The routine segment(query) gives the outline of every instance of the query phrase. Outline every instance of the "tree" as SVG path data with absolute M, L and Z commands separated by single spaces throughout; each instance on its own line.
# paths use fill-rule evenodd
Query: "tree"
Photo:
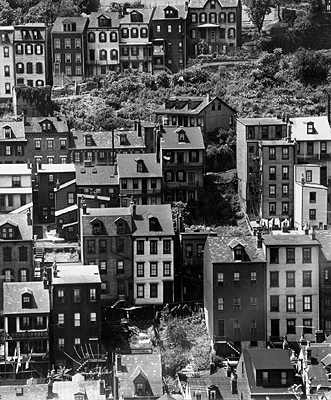
M 271 13 L 271 7 L 275 6 L 275 1 L 273 0 L 243 0 L 243 4 L 247 7 L 247 13 L 249 17 L 252 22 L 257 28 L 258 32 L 261 33 L 261 32 L 266 14 L 267 15 Z
M 330 66 L 330 59 L 321 52 L 307 49 L 301 48 L 294 54 L 292 66 L 297 78 L 305 83 L 312 83 L 320 81 L 326 81 L 328 74 Z

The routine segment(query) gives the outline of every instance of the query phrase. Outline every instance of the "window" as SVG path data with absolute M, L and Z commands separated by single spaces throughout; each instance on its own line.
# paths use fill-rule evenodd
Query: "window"
M 97 322 L 97 316 L 96 312 L 91 312 L 90 315 L 90 321 L 93 325 L 94 324 Z
M 13 176 L 12 179 L 12 187 L 21 187 L 21 177 L 19 176 Z
M 269 167 L 269 180 L 276 180 L 276 167 L 272 166 L 273 167 Z
M 284 180 L 288 180 L 289 178 L 289 167 L 287 166 L 283 166 L 282 169 L 282 179 Z
M 75 327 L 79 327 L 80 325 L 80 313 L 74 313 L 74 325 Z
M 279 272 L 277 271 L 271 271 L 270 274 L 270 287 L 279 287 Z
M 276 148 L 274 147 L 269 147 L 269 160 L 275 160 L 276 158 Z
M 234 284 L 235 286 L 239 286 L 240 284 L 240 274 L 239 272 L 235 272 L 234 275 Z
M 316 203 L 316 192 L 310 192 L 309 195 L 309 202 L 312 203 Z
M 229 28 L 228 31 L 228 38 L 230 39 L 234 39 L 235 37 L 235 28 Z
M 47 149 L 53 149 L 53 139 L 49 139 L 48 141 L 47 139 Z
M 9 83 L 5 83 L 5 94 L 11 94 L 11 84 Z
M 293 271 L 287 271 L 286 274 L 286 287 L 295 287 L 295 272 Z
M 137 254 L 139 255 L 143 255 L 144 253 L 144 241 L 142 240 L 137 240 Z
M 65 49 L 70 49 L 71 47 L 71 40 L 68 38 L 66 38 L 65 41 Z
M 100 271 L 101 274 L 106 274 L 107 272 L 107 261 L 99 261 Z
M 295 248 L 286 248 L 286 263 L 288 264 L 295 263 Z
M 320 145 L 320 152 L 322 153 L 326 153 L 327 149 L 326 142 L 321 142 Z
M 269 197 L 272 198 L 276 197 L 276 185 L 269 185 Z
M 240 333 L 240 321 L 238 320 L 234 320 L 233 323 L 233 332 L 236 333 Z
M 75 193 L 70 192 L 67 194 L 68 204 L 73 204 L 75 203 L 74 194 Z
M 303 271 L 303 287 L 311 287 L 312 285 L 312 272 L 310 271 Z
M 223 286 L 224 284 L 224 273 L 222 272 L 218 272 L 217 275 L 217 285 L 219 286 Z
M 235 23 L 235 14 L 234 12 L 230 12 L 228 15 L 228 22 L 231 23 Z
M 129 29 L 127 28 L 122 28 L 121 30 L 121 34 L 122 38 L 128 38 L 129 36 Z
M 287 202 L 283 202 L 282 205 L 282 214 L 284 215 L 289 214 L 289 203 Z
M 150 285 L 150 298 L 157 298 L 158 296 L 158 284 L 152 283 Z
M 269 214 L 271 215 L 275 215 L 276 213 L 276 203 L 272 202 L 274 203 L 269 203 Z
M 282 150 L 282 159 L 285 160 L 289 159 L 289 148 L 287 147 L 283 147 Z
M 75 41 L 75 47 L 76 49 L 80 49 L 81 47 L 81 39 L 80 38 L 76 38 Z
M 151 240 L 150 243 L 150 254 L 156 254 L 158 253 L 157 249 L 158 251 L 157 247 L 158 243 L 156 240 Z
M 309 209 L 309 220 L 316 220 L 316 209 Z
M 311 248 L 303 248 L 303 263 L 311 263 Z
M 197 14 L 196 13 L 192 13 L 191 16 L 191 23 L 196 23 L 197 21 Z
M 91 43 L 95 42 L 95 36 L 94 32 L 89 32 L 88 35 L 88 42 Z
M 295 296 L 293 295 L 289 295 L 287 296 L 286 297 L 286 308 L 287 312 L 295 312 Z
M 35 52 L 38 56 L 39 55 L 43 54 L 43 46 L 41 45 L 35 45 Z
M 142 262 L 138 262 L 137 265 L 137 277 L 144 277 L 144 263 Z
M 56 49 L 60 49 L 61 47 L 60 43 L 60 39 L 54 39 L 54 48 Z
M 10 75 L 10 66 L 4 66 L 4 76 L 9 77 Z
M 117 253 L 123 253 L 124 251 L 124 242 L 123 238 L 116 238 L 116 243 Z
M 59 315 L 58 313 L 57 324 L 59 326 L 64 326 L 64 315 L 65 314 L 61 313 Z
M 257 333 L 257 320 L 251 320 L 250 333 Z
M 64 289 L 58 289 L 57 292 L 57 302 L 60 303 L 64 303 L 65 301 L 65 294 Z
M 241 297 L 234 297 L 233 300 L 233 309 L 236 310 L 241 310 Z
M 11 247 L 4 247 L 3 250 L 3 261 L 6 262 L 11 262 L 12 260 L 12 251 Z
M 163 262 L 163 276 L 171 276 L 171 262 Z
M 219 297 L 218 299 L 217 308 L 218 306 L 218 311 L 220 311 L 224 310 L 224 299 L 223 297 Z
M 144 285 L 142 284 L 138 284 L 137 287 L 137 298 L 144 298 Z
M 312 319 L 303 319 L 303 333 L 306 334 L 311 334 L 312 332 Z
M 289 334 L 295 334 L 296 332 L 296 320 L 294 319 L 287 319 L 287 326 L 286 333 Z
M 78 288 L 74 288 L 74 303 L 80 303 L 81 301 L 80 289 Z
M 23 54 L 23 46 L 21 44 L 17 44 L 16 47 L 16 54 L 21 55 Z
M 27 270 L 25 269 L 21 269 L 19 272 L 19 281 L 22 282 L 27 282 L 28 278 L 27 280 Z
M 42 74 L 43 72 L 43 64 L 39 62 L 37 63 L 36 64 L 36 73 L 38 74 Z
M 312 296 L 310 295 L 304 295 L 303 298 L 303 311 L 312 311 Z
M 5 46 L 3 49 L 4 53 L 4 58 L 8 58 L 9 56 L 9 47 Z
M 106 42 L 106 33 L 104 32 L 100 32 L 99 35 L 99 42 Z
M 87 244 L 88 246 L 87 245 L 88 250 L 88 253 L 95 253 L 95 241 L 93 240 L 88 240 Z
M 124 274 L 124 261 L 118 260 L 117 263 L 117 274 Z
M 279 263 L 279 249 L 277 248 L 270 248 L 270 263 L 277 264 Z
M 289 193 L 289 185 L 287 184 L 283 184 L 282 187 L 282 197 L 288 197 Z
M 277 295 L 271 295 L 270 298 L 270 312 L 279 312 L 279 296 Z
M 90 302 L 95 302 L 96 300 L 96 289 L 94 288 L 90 288 L 89 293 L 89 298 Z
M 312 170 L 307 170 L 306 173 L 306 182 L 312 182 Z
M 329 284 L 329 272 L 328 270 L 324 270 L 324 284 Z
M 28 259 L 28 252 L 27 247 L 23 246 L 21 247 L 19 247 L 19 261 L 27 261 Z
M 150 265 L 150 276 L 152 277 L 156 277 L 158 276 L 157 271 L 158 273 L 158 263 L 156 262 L 151 262 Z
M 22 63 L 17 63 L 16 66 L 16 72 L 19 73 L 24 73 L 24 64 Z

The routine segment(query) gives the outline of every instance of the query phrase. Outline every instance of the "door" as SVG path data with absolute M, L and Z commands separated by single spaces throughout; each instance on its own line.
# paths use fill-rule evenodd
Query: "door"
M 279 319 L 271 319 L 271 336 L 274 337 L 278 337 L 280 336 L 279 325 Z
M 323 166 L 324 167 L 321 167 L 320 171 L 320 175 L 321 185 L 327 186 L 327 167 Z
M 147 179 L 142 179 L 142 192 L 143 194 L 147 194 Z
M 173 294 L 173 282 L 164 282 L 163 285 L 163 302 L 166 303 L 171 303 L 174 301 Z
M 218 330 L 217 335 L 223 337 L 225 336 L 225 321 L 223 320 L 218 320 Z

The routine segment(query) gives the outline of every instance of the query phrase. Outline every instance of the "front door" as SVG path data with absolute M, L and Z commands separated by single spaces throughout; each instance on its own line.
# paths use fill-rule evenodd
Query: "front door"
M 275 337 L 279 337 L 280 336 L 279 323 L 279 319 L 271 319 L 271 336 Z
M 164 282 L 164 288 L 163 294 L 164 292 L 163 298 L 163 302 L 166 303 L 171 303 L 174 301 L 173 294 L 173 282 Z

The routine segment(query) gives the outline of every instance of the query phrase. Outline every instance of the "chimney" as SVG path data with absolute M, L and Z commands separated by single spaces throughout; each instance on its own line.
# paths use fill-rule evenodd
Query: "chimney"
M 112 138 L 112 159 L 111 161 L 113 165 L 115 162 L 115 152 L 114 137 L 114 129 L 113 127 L 111 132 Z
M 310 231 L 310 236 L 312 240 L 316 240 L 316 232 L 314 228 Z
M 260 248 L 261 250 L 262 246 L 262 233 L 261 231 L 257 231 L 257 248 Z
M 187 0 L 185 3 L 185 11 L 188 11 L 188 6 L 189 2 Z
M 116 356 L 116 366 L 117 372 L 121 372 L 122 370 L 121 360 L 121 356 L 122 355 L 118 354 Z
M 310 365 L 311 363 L 311 357 L 312 349 L 309 344 L 309 343 L 308 341 L 306 350 L 307 354 L 307 364 Z
M 40 161 L 38 161 L 38 169 L 41 170 L 42 168 L 42 162 Z
M 140 118 L 137 123 L 138 138 L 139 137 L 143 136 L 142 135 L 142 128 Z
M 58 180 L 57 178 L 56 185 L 56 189 L 58 190 L 60 186 L 59 178 Z
M 315 342 L 317 343 L 321 343 L 323 342 L 325 338 L 324 337 L 324 331 L 320 330 L 316 330 L 315 333 Z
M 87 207 L 84 196 L 82 196 L 81 201 L 81 206 L 83 213 L 83 215 L 87 214 Z
M 43 285 L 44 289 L 48 289 L 48 277 L 46 269 L 44 269 L 43 274 Z
M 118 165 L 116 161 L 115 160 L 114 167 L 114 175 L 118 175 Z
M 98 198 L 97 191 L 98 190 L 94 190 L 94 194 L 93 195 L 95 200 Z
M 161 143 L 160 145 L 161 141 L 161 135 L 160 130 L 156 130 L 156 162 L 159 163 L 160 163 L 160 155 L 161 149 L 160 150 Z
M 30 207 L 27 212 L 27 224 L 31 226 L 32 224 L 31 211 Z
M 290 143 L 292 138 L 292 127 L 290 123 L 287 126 L 287 142 Z
M 136 204 L 134 200 L 132 199 L 130 203 L 130 208 L 131 214 L 134 218 L 136 215 Z
M 53 275 L 56 279 L 57 275 L 57 271 L 58 273 L 56 261 L 54 261 L 53 264 L 52 268 L 53 270 Z

